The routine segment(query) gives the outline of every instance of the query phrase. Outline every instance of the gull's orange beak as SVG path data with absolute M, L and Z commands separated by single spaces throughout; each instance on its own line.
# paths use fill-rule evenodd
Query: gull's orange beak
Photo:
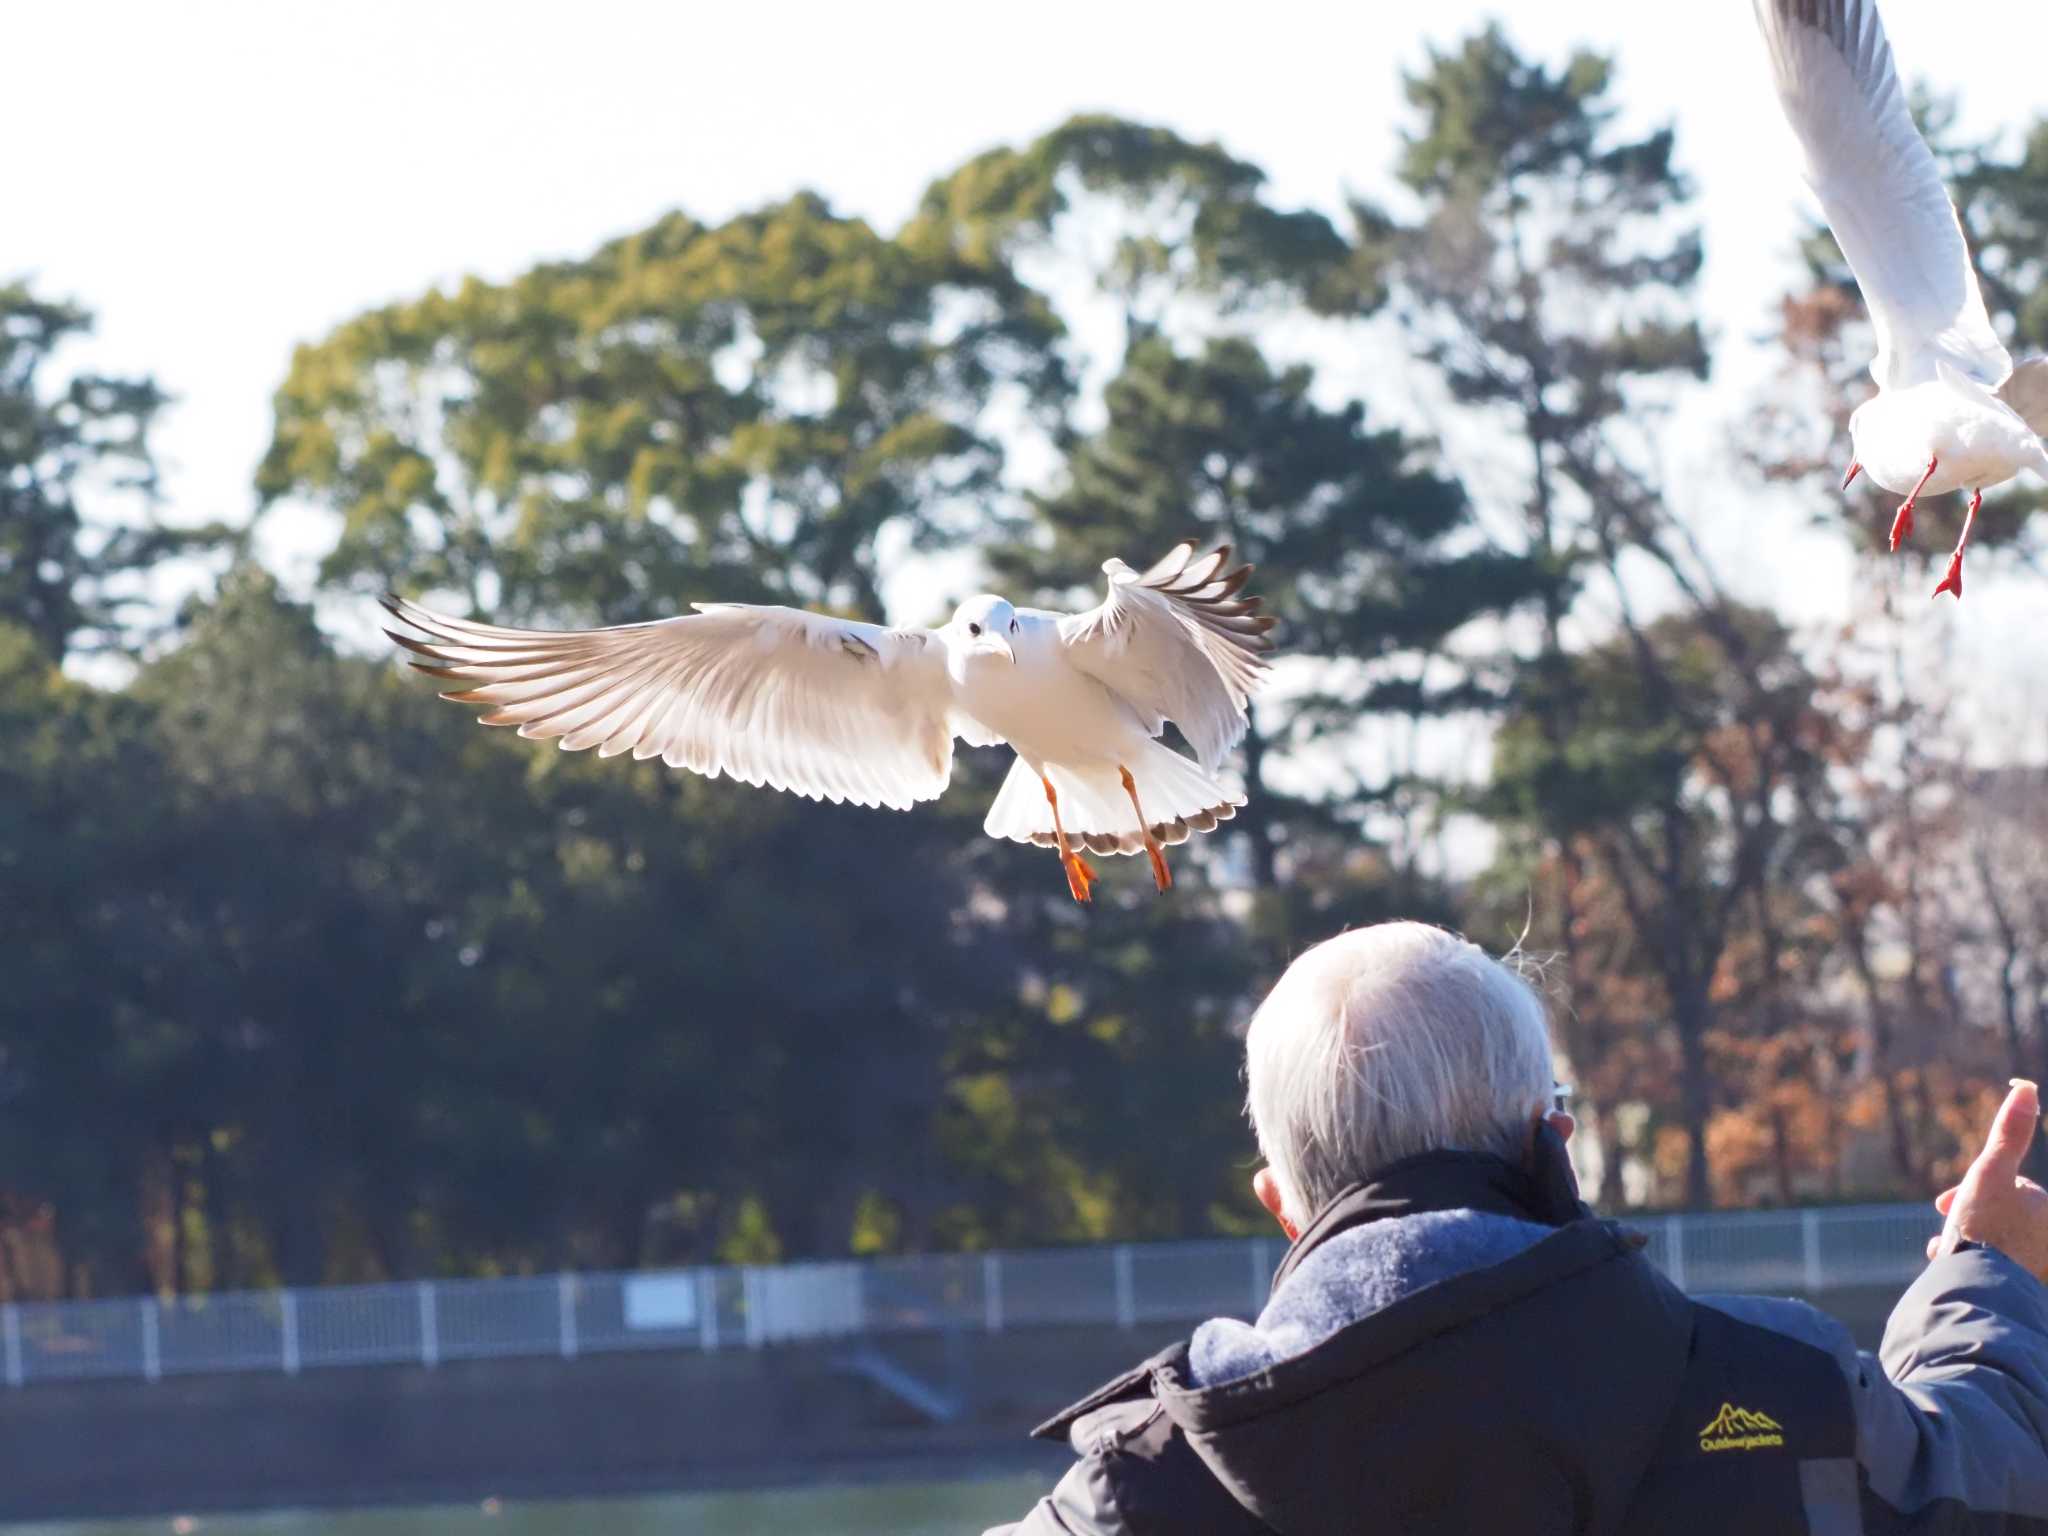
M 1841 485 L 1841 490 L 1845 492 L 1858 476 L 1863 468 L 1860 462 L 1853 460 Z

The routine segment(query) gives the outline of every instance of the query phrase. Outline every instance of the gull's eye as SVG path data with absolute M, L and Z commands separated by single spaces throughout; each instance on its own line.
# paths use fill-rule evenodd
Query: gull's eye
M 1010 632 L 1017 633 L 1019 629 L 1019 623 L 1014 617 L 1009 626 Z
M 981 632 L 981 626 L 977 623 L 971 623 L 968 627 L 971 636 L 979 636 Z

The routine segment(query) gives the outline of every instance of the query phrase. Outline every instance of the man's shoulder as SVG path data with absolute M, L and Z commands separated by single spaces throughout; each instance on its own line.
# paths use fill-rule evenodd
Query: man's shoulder
M 1692 1296 L 1693 1303 L 1743 1325 L 1777 1338 L 1815 1348 L 1841 1361 L 1854 1360 L 1859 1352 L 1849 1329 L 1836 1318 L 1816 1306 L 1797 1299 L 1733 1293 L 1702 1293 Z
M 1695 1432 L 1704 1439 L 1714 1438 L 1701 1425 L 1711 1424 L 1723 1406 L 1779 1419 L 1785 1447 L 1808 1458 L 1854 1456 L 1860 1397 L 1880 1375 L 1843 1322 L 1803 1300 L 1750 1294 L 1702 1293 L 1689 1297 L 1694 1311 L 1693 1342 L 1670 1432 L 1682 1444 Z
M 1155 1532 L 1217 1532 L 1224 1536 L 1263 1536 L 1267 1531 L 1219 1483 L 1154 1393 L 1156 1372 L 1186 1356 L 1186 1343 L 1177 1343 L 1102 1384 L 1033 1431 L 1042 1438 L 1065 1438 L 1079 1458 L 1051 1499 L 1065 1530 L 1148 1536 Z

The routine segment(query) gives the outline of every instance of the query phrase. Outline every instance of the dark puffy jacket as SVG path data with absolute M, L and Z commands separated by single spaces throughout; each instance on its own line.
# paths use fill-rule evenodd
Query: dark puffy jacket
M 1979 1247 L 1936 1260 L 1896 1307 L 1879 1358 L 1859 1353 L 1840 1324 L 1796 1301 L 1686 1297 L 1640 1256 L 1638 1239 L 1584 1211 L 1555 1168 L 1533 1177 L 1496 1159 L 1439 1153 L 1401 1165 L 1332 1204 L 1291 1249 L 1257 1325 L 1215 1321 L 1052 1419 L 1038 1433 L 1068 1436 L 1081 1459 L 1009 1536 L 1197 1536 L 1201 1533 L 1521 1532 L 1733 1533 L 2048 1532 L 2048 1291 L 2007 1257 Z

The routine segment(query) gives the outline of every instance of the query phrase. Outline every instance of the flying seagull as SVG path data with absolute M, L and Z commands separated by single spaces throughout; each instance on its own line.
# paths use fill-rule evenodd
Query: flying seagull
M 423 673 L 461 685 L 442 697 L 485 708 L 479 720 L 605 757 L 623 754 L 829 801 L 904 809 L 941 795 L 949 782 L 955 736 L 974 746 L 1010 745 L 1018 756 L 984 823 L 987 835 L 1058 848 L 1074 899 L 1088 902 L 1096 874 L 1078 848 L 1102 855 L 1147 853 L 1160 892 L 1172 884 L 1162 849 L 1232 817 L 1243 799 L 1216 781 L 1216 768 L 1247 730 L 1247 701 L 1264 674 L 1272 619 L 1240 592 L 1252 567 L 1229 568 L 1228 545 L 1199 556 L 1189 540 L 1141 575 L 1117 558 L 1104 563 L 1109 592 L 1099 607 L 1076 615 L 1017 608 L 999 595 L 972 596 L 939 629 L 889 628 L 776 605 L 694 604 L 692 615 L 587 631 L 527 631 L 450 618 L 387 594 L 385 608 L 428 639 L 387 631 Z M 1193 761 L 1156 739 L 1171 719 L 1197 754 Z
M 1932 154 L 1911 117 L 1874 0 L 1753 0 L 1784 111 L 1804 152 L 1804 172 L 1865 298 L 1879 346 L 1870 370 L 1880 390 L 1850 417 L 1853 457 L 1843 490 L 1863 471 L 1885 489 L 1904 495 L 1889 536 L 1892 550 L 1911 535 L 1918 497 L 1966 488 L 1972 492 L 1962 532 L 1936 593 L 1962 594 L 1962 564 L 1984 491 L 2028 468 L 2048 478 L 2048 454 L 2039 435 L 2048 428 L 2048 357 L 2015 366 L 1988 319 L 1956 212 Z

